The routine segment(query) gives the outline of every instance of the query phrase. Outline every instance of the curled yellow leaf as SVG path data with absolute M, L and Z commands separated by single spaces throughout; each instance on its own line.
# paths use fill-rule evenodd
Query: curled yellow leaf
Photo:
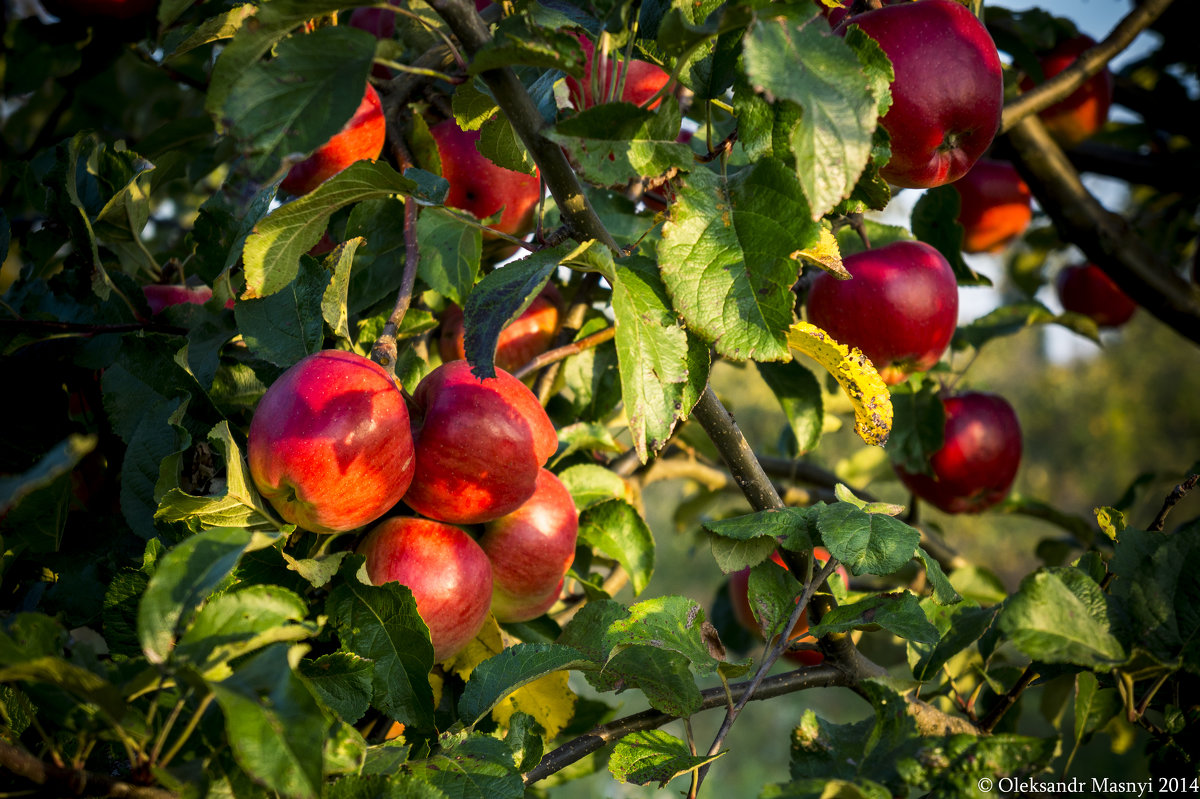
M 887 442 L 893 422 L 893 412 L 889 390 L 871 361 L 857 348 L 852 349 L 838 342 L 822 329 L 807 322 L 800 321 L 792 325 L 788 333 L 788 347 L 811 357 L 832 374 L 851 401 L 855 412 L 856 431 L 866 443 L 881 446 Z
M 790 257 L 794 260 L 798 260 L 805 264 L 814 264 L 840 280 L 850 279 L 851 276 L 843 264 L 839 245 L 835 236 L 830 230 L 821 227 L 818 242 L 811 247 L 793 252 Z

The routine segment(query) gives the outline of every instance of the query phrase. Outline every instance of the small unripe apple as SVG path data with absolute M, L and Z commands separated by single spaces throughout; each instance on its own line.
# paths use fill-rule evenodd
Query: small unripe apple
M 912 372 L 928 370 L 938 361 L 948 346 L 955 330 L 958 313 L 958 294 L 956 278 L 948 262 L 936 249 L 922 242 L 898 241 L 884 246 L 847 256 L 843 262 L 852 279 L 839 281 L 827 272 L 820 272 L 812 282 L 807 301 L 809 321 L 827 332 L 840 343 L 858 348 L 871 360 L 887 383 L 895 384 Z
M 980 392 L 967 392 L 942 399 L 945 411 L 944 445 L 929 458 L 933 475 L 909 473 L 897 464 L 895 469 L 902 482 L 917 496 L 947 513 L 977 513 L 1002 501 L 1009 491 L 1017 473 L 1022 451 L 1021 431 L 1015 411 L 1009 403 L 998 395 Z
M 1138 306 L 1104 271 L 1093 263 L 1065 266 L 1056 277 L 1056 287 L 1059 298 L 1065 310 L 1085 315 L 1091 318 L 1101 327 L 1118 327 L 1128 322 Z
M 355 162 L 361 160 L 378 158 L 385 142 L 386 125 L 379 96 L 373 87 L 368 84 L 359 107 L 339 132 L 306 159 L 292 167 L 279 186 L 293 195 L 302 195 L 311 191 L 323 182 Z
M 419 615 L 429 628 L 435 662 L 441 662 L 453 656 L 478 634 L 488 616 L 492 591 L 491 564 L 477 542 L 462 529 L 444 523 L 413 517 L 391 517 L 374 527 L 356 550 L 365 556 L 368 580 L 375 586 L 397 581 L 412 590 Z
M 156 315 L 167 307 L 182 304 L 204 305 L 211 298 L 213 293 L 211 288 L 207 286 L 189 286 L 178 284 L 150 284 L 143 286 L 142 290 L 152 315 Z
M 965 174 L 990 145 L 999 128 L 1003 99 L 1002 67 L 995 44 L 981 21 L 955 0 L 918 0 L 886 6 L 844 19 L 837 30 L 843 33 L 855 24 L 876 41 L 892 63 L 896 77 L 891 85 L 892 105 L 880 122 L 891 137 L 891 159 L 879 173 L 896 187 L 929 188 L 955 181 Z
M 446 206 L 466 211 L 480 219 L 488 218 L 500 212 L 500 218 L 491 226 L 498 232 L 514 235 L 524 234 L 531 228 L 535 207 L 540 196 L 540 182 L 538 177 L 497 166 L 478 151 L 476 145 L 481 135 L 479 131 L 463 131 L 452 117 L 430 127 L 441 161 L 442 175 L 449 183 Z
M 762 631 L 750 605 L 748 591 L 750 568 L 746 568 L 732 574 L 730 578 L 729 593 L 735 617 L 745 629 L 761 637 Z M 815 650 L 804 649 L 784 652 L 784 657 L 791 661 L 800 665 L 817 665 L 823 662 L 824 657 L 822 653 Z M 816 640 L 808 634 L 807 609 L 804 610 L 788 637 L 789 641 L 798 641 L 815 644 Z M 813 554 L 815 562 L 821 566 L 828 562 L 831 554 L 823 547 L 814 547 Z M 839 564 L 835 570 L 846 586 L 849 582 L 849 572 Z M 772 556 L 773 561 L 787 571 L 788 567 L 776 551 Z
M 557 288 L 549 283 L 519 317 L 502 329 L 498 337 L 494 361 L 495 366 L 511 373 L 550 348 L 559 330 L 562 300 Z M 462 309 L 451 303 L 442 314 L 439 350 L 443 362 L 465 359 L 465 329 Z
M 491 562 L 493 579 L 492 612 L 500 622 L 528 621 L 545 613 L 558 600 L 565 576 L 573 561 L 578 530 L 578 513 L 570 492 L 552 472 L 542 469 L 539 473 L 533 495 L 513 512 L 488 523 L 479 542 Z
M 458 524 L 484 523 L 513 512 L 533 495 L 540 469 L 557 449 L 557 434 L 543 407 L 527 386 L 508 373 L 498 369 L 495 377 L 482 380 L 473 375 L 469 362 L 459 359 L 439 366 L 419 383 L 413 395 L 413 435 L 416 457 L 415 475 L 403 501 L 423 516 Z
M 640 106 L 656 94 L 670 79 L 670 74 L 656 65 L 639 59 L 629 59 L 627 66 L 622 53 L 609 53 L 603 78 L 596 76 L 602 91 L 601 96 L 606 97 L 611 86 L 614 92 L 624 78 L 624 86 L 619 97 L 621 101 Z M 566 77 L 566 83 L 572 103 L 576 109 L 583 110 L 597 104 L 592 92 L 592 75 L 596 59 L 595 46 L 588 37 L 580 35 L 578 39 L 585 55 L 585 71 L 582 81 L 571 76 Z M 650 108 L 658 106 L 657 100 Z
M 958 221 L 964 228 L 963 251 L 967 253 L 1001 252 L 1027 229 L 1032 219 L 1032 193 L 1011 163 L 982 158 L 960 180 L 951 184 L 960 196 L 961 205 Z
M 1101 129 L 1107 120 L 1114 93 L 1114 78 L 1107 66 L 1066 98 L 1042 110 L 1039 115 L 1051 135 L 1064 147 L 1071 147 L 1080 143 Z M 1081 54 L 1095 46 L 1096 41 L 1084 34 L 1063 40 L 1049 53 L 1038 58 L 1044 77 L 1048 80 L 1071 66 Z M 1027 91 L 1035 85 L 1031 78 L 1025 77 L 1020 84 L 1021 91 Z
M 284 520 L 316 533 L 343 532 L 373 522 L 399 502 L 411 482 L 415 460 L 408 410 L 399 382 L 377 363 L 351 352 L 327 350 L 308 356 L 284 372 L 265 393 L 255 410 L 249 429 L 247 456 L 251 476 L 258 489 Z

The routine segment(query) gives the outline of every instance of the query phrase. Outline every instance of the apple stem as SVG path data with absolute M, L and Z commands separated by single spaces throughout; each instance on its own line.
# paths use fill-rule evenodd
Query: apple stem
M 395 306 L 380 335 L 372 347 L 369 357 L 394 376 L 397 359 L 397 349 L 396 334 L 411 303 L 419 260 L 419 245 L 417 239 L 417 203 L 410 197 L 405 197 L 404 206 L 405 264 Z

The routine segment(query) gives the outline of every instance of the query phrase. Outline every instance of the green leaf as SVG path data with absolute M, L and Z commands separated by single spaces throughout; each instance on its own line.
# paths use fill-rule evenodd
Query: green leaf
M 584 73 L 585 57 L 577 38 L 572 33 L 532 24 L 530 19 L 523 13 L 504 17 L 495 25 L 492 38 L 472 58 L 468 70 L 470 75 L 478 75 L 487 70 L 522 65 L 561 71 L 580 76 Z
M 459 84 L 452 96 L 452 109 L 459 128 L 465 131 L 479 130 L 485 122 L 493 117 L 499 109 L 493 97 L 484 90 L 484 85 L 481 79 L 476 78 Z
M 355 724 L 366 712 L 370 705 L 373 693 L 373 679 L 374 665 L 372 661 L 351 652 L 338 651 L 310 660 L 300 661 L 299 670 L 320 700 L 346 723 Z
M 572 497 L 577 508 L 584 509 L 609 499 L 623 499 L 627 497 L 629 489 L 624 480 L 610 469 L 594 464 L 583 463 L 569 467 L 557 475 Z
M 991 627 L 999 611 L 999 607 L 981 608 L 973 602 L 967 601 L 954 606 L 942 607 L 932 604 L 926 604 L 927 613 L 939 632 L 938 640 L 931 642 L 909 641 L 910 663 L 914 678 L 923 681 L 934 679 L 938 673 L 951 659 L 981 638 Z
M 509 694 L 521 687 L 554 672 L 579 667 L 589 662 L 581 652 L 572 648 L 555 644 L 518 643 L 508 647 L 476 666 L 458 704 L 459 716 L 469 725 L 475 725 Z
M 372 704 L 388 715 L 418 729 L 427 729 L 433 726 L 433 695 L 427 676 L 434 664 L 428 628 L 420 617 L 410 589 L 398 583 L 390 583 L 376 587 L 361 582 L 356 575 L 360 558 L 352 558 L 343 568 L 326 602 L 326 611 L 337 631 L 343 650 L 374 661 Z
M 560 122 L 549 137 L 563 146 L 578 165 L 581 176 L 594 183 L 608 186 L 621 184 L 640 177 L 654 178 L 672 170 L 689 171 L 695 164 L 691 147 L 677 141 L 681 124 L 681 115 L 677 101 L 669 94 L 664 103 L 654 111 L 623 102 L 604 103 L 584 110 Z
M 776 563 L 773 559 L 768 559 L 753 567 L 749 575 L 747 589 L 747 600 L 764 639 L 769 640 L 782 633 L 794 610 L 801 593 L 801 583 L 785 568 Z
M 811 549 L 811 542 L 806 541 L 810 520 L 814 511 L 809 508 L 787 507 L 755 512 L 727 519 L 715 520 L 704 520 L 703 527 L 713 534 L 740 541 L 746 541 L 761 537 L 769 536 L 779 543 L 792 550 Z M 807 543 L 807 546 L 797 545 Z
M 894 418 L 892 432 L 888 442 L 888 454 L 891 461 L 913 474 L 933 474 L 929 458 L 944 445 L 945 407 L 939 394 L 940 388 L 936 381 L 914 377 L 890 388 Z
M 850 724 L 835 724 L 818 716 L 810 709 L 804 709 L 799 724 L 792 732 L 791 741 L 790 776 L 795 780 L 815 778 L 849 780 L 856 776 L 855 764 L 861 759 L 850 753 L 862 753 L 873 725 L 870 719 Z
M 926 570 L 927 579 L 932 589 L 932 597 L 935 603 L 942 605 L 947 605 L 959 602 L 962 598 L 943 570 L 939 562 L 918 545 L 916 553 L 917 557 L 921 560 Z
M 82 702 L 98 707 L 114 725 L 118 723 L 129 709 L 124 697 L 118 687 L 102 676 L 57 656 L 49 655 L 21 661 L 0 669 L 0 684 L 15 682 L 27 682 L 53 686 L 72 695 Z
M 1115 688 L 1100 689 L 1098 679 L 1093 672 L 1081 672 L 1075 676 L 1074 729 L 1074 743 L 1064 771 L 1068 768 L 1079 748 L 1091 735 L 1111 721 L 1122 709 L 1122 702 Z
M 794 781 L 786 784 L 766 785 L 758 799 L 889 799 L 894 795 L 886 787 L 869 780 L 844 781 L 821 778 L 814 778 Z
M 240 665 L 233 675 L 222 681 L 209 684 L 224 715 L 229 744 L 239 765 L 258 782 L 279 793 L 304 799 L 320 797 L 323 780 L 323 747 L 332 724 L 305 683 L 293 669 L 300 652 L 281 643 L 271 646 Z
M 855 575 L 868 574 L 887 575 L 896 572 L 913 558 L 920 540 L 920 532 L 889 515 L 865 512 L 848 503 L 840 502 L 833 505 L 820 507 L 817 513 L 816 524 L 824 544 L 834 558 L 840 561 Z
M 954 335 L 951 345 L 957 349 L 968 347 L 978 348 L 995 339 L 1015 334 L 1031 327 L 1048 324 L 1057 324 L 1100 343 L 1099 329 L 1089 317 L 1068 312 L 1057 315 L 1040 302 L 1032 300 L 1006 304 L 959 327 Z
M 525 792 L 523 781 L 514 764 L 512 753 L 504 742 L 489 736 L 475 733 L 423 761 L 410 761 L 408 767 L 414 775 L 430 783 L 453 799 L 523 799 Z
M 691 407 L 684 404 L 689 378 L 689 338 L 671 310 L 669 299 L 653 263 L 642 258 L 633 258 L 622 264 L 614 278 L 612 304 L 615 328 L 615 343 L 626 415 L 637 453 L 643 463 L 668 441 L 676 423 L 690 413 Z
M 447 794 L 432 785 L 413 776 L 391 769 L 383 773 L 352 775 L 339 780 L 330 786 L 328 799 L 447 799 Z
M 480 130 L 480 136 L 476 144 L 476 150 L 495 165 L 505 169 L 528 175 L 536 175 L 536 165 L 506 116 L 498 115 L 484 123 Z
M 791 134 L 791 146 L 796 158 L 796 171 L 809 199 L 813 219 L 821 217 L 849 195 L 871 156 L 872 138 L 879 114 L 878 81 L 869 80 L 856 53 L 842 38 L 829 35 L 825 22 L 818 16 L 799 23 L 786 17 L 758 20 L 746 35 L 743 48 L 746 74 L 757 92 L 796 103 L 804 110 Z
M 631 606 L 627 617 L 614 621 L 609 627 L 605 641 L 608 651 L 631 646 L 647 646 L 679 653 L 685 657 L 700 675 L 714 673 L 721 662 L 713 657 L 703 636 L 702 627 L 706 621 L 705 614 L 700 605 L 693 600 L 679 596 L 667 596 L 644 601 Z
M 1093 668 L 1107 668 L 1125 660 L 1125 650 L 1112 632 L 1105 595 L 1098 585 L 1085 575 L 1073 569 L 1040 570 L 1023 580 L 1018 591 L 1009 598 L 999 618 L 999 629 L 1023 652 L 1036 660 L 1048 663 L 1067 663 Z
M 367 200 L 383 199 L 395 194 L 414 194 L 418 185 L 397 173 L 384 162 L 360 161 L 354 163 L 307 194 L 280 207 L 258 223 L 245 241 L 243 256 L 247 286 L 242 299 L 256 299 L 278 292 L 293 282 L 299 268 L 300 258 L 317 243 L 326 229 L 330 216 L 340 208 Z
M 478 227 L 467 224 L 454 215 L 434 209 L 426 209 L 418 216 L 417 233 L 420 244 L 420 259 L 418 263 L 418 276 L 432 289 L 461 307 L 465 303 L 475 284 L 480 265 L 482 249 L 482 235 Z
M 797 454 L 802 454 L 815 449 L 820 440 L 824 419 L 824 405 L 821 387 L 815 375 L 796 360 L 780 363 L 756 363 L 757 369 L 780 404 L 787 419 L 791 432 L 795 439 Z
M 768 537 L 752 538 L 744 541 L 713 535 L 710 539 L 710 546 L 716 563 L 723 573 L 729 574 L 760 563 L 769 558 L 776 548 L 776 542 Z
M 482 380 L 495 376 L 494 356 L 501 330 L 520 316 L 546 284 L 564 258 L 571 252 L 571 245 L 565 244 L 557 247 L 544 249 L 494 270 L 482 279 L 471 293 L 463 307 L 465 333 L 464 338 L 464 349 L 474 375 Z
M 962 734 L 931 741 L 922 749 L 921 756 L 906 763 L 906 776 L 914 788 L 928 791 L 931 796 L 992 796 L 979 790 L 980 780 L 987 777 L 993 787 L 1000 776 L 1027 777 L 1042 772 L 1055 756 L 1059 741 L 1054 737 L 1041 739 L 1011 734 L 997 734 L 990 736 L 977 736 Z
M 281 586 L 261 585 L 248 585 L 240 590 L 215 597 L 202 608 L 175 645 L 175 657 L 204 673 L 237 658 L 277 642 L 302 640 L 316 634 L 315 625 L 302 623 L 307 613 L 307 605 L 303 598 Z
M 692 754 L 686 743 L 661 730 L 637 731 L 621 739 L 615 747 L 609 760 L 609 772 L 619 781 L 643 786 L 656 781 L 661 788 L 677 777 L 691 772 L 724 756 L 724 751 L 712 756 L 697 756 Z
M 738 360 L 789 360 L 786 337 L 793 320 L 794 295 L 791 291 L 800 267 L 790 254 L 816 244 L 820 226 L 814 221 L 796 175 L 781 162 L 767 157 L 727 178 L 706 170 L 695 170 L 681 182 L 659 249 L 663 280 L 675 308 L 684 318 L 690 331 L 714 346 L 720 354 Z
M 217 527 L 187 538 L 160 559 L 138 608 L 138 633 L 144 654 L 151 663 L 163 663 L 168 658 L 179 635 L 186 626 L 195 610 L 232 572 L 251 543 L 254 535 L 250 530 L 230 527 Z
M 635 596 L 646 588 L 654 569 L 655 545 L 653 536 L 649 528 L 633 506 L 623 500 L 615 499 L 598 503 L 580 512 L 578 542 L 584 546 L 597 548 L 604 554 L 617 560 L 629 575 Z
M 20 475 L 0 477 L 0 518 L 19 504 L 23 498 L 36 491 L 52 484 L 59 478 L 71 472 L 82 459 L 96 447 L 99 439 L 94 435 L 74 434 L 67 437 L 39 459 L 35 465 Z
M 959 192 L 952 186 L 943 186 L 927 190 L 912 208 L 911 227 L 917 239 L 933 246 L 944 256 L 951 266 L 960 285 L 975 286 L 992 286 L 991 280 L 971 269 L 963 258 L 962 247 L 964 232 L 957 220 L 961 202 Z
M 280 367 L 289 367 L 305 357 L 321 350 L 324 338 L 324 302 L 326 293 L 332 286 L 330 273 L 311 257 L 305 256 L 300 259 L 297 273 L 290 284 L 279 291 L 262 298 L 239 301 L 235 304 L 234 314 L 247 346 L 255 356 Z
M 823 616 L 820 623 L 811 627 L 810 634 L 817 638 L 832 633 L 847 632 L 870 625 L 877 625 L 891 632 L 900 638 L 918 643 L 935 644 L 940 638 L 938 631 L 929 621 L 921 607 L 918 598 L 908 591 L 892 594 L 880 594 L 849 604 L 840 605 Z
M 348 308 L 350 277 L 355 252 L 366 241 L 358 236 L 339 245 L 325 257 L 324 266 L 333 274 L 322 295 L 321 306 L 322 317 L 334 334 L 348 344 L 353 342 L 353 338 L 349 328 L 349 312 Z
M 281 160 L 292 153 L 307 155 L 324 144 L 342 129 L 360 105 L 375 52 L 376 39 L 370 34 L 352 26 L 323 26 L 305 35 L 292 36 L 279 43 L 271 60 L 253 64 L 237 79 L 224 103 L 223 115 L 233 134 L 257 155 L 254 163 L 264 172 L 274 171 Z

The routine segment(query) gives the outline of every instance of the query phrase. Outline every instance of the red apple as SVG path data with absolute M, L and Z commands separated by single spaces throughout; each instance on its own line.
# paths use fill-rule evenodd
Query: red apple
M 1063 146 L 1070 147 L 1077 145 L 1101 129 L 1106 122 L 1114 94 L 1114 77 L 1106 66 L 1065 99 L 1041 111 L 1039 115 L 1053 137 Z M 1050 53 L 1039 57 L 1044 77 L 1050 79 L 1072 65 L 1082 53 L 1096 45 L 1096 41 L 1084 34 L 1062 40 Z M 1023 92 L 1034 87 L 1034 81 L 1026 76 L 1019 84 Z
M 294 195 L 302 195 L 311 191 L 323 182 L 356 161 L 379 158 L 385 141 L 386 125 L 379 96 L 373 87 L 368 84 L 358 109 L 341 130 L 305 160 L 293 166 L 280 184 L 282 189 Z
M 204 305 L 213 295 L 212 288 L 202 285 L 196 287 L 178 284 L 148 284 L 142 289 L 152 314 L 156 315 L 169 306 L 181 304 Z
M 858 348 L 871 360 L 887 383 L 894 384 L 904 379 L 910 372 L 927 370 L 935 364 L 949 345 L 957 323 L 958 295 L 956 279 L 948 262 L 936 249 L 922 242 L 901 241 L 847 256 L 843 262 L 853 279 L 841 280 L 821 271 L 812 282 L 807 300 L 809 321 L 827 332 L 840 343 Z
M 1096 265 L 1089 263 L 1067 266 L 1060 271 L 1056 280 L 1057 293 L 1065 310 L 1089 316 L 1101 327 L 1118 327 L 1127 322 L 1138 308 L 1136 302 L 1127 296 L 1106 273 Z
M 344 532 L 374 521 L 398 503 L 407 490 L 413 474 L 414 451 L 406 400 L 396 379 L 375 362 L 351 352 L 325 350 L 304 358 L 281 375 L 259 401 L 250 425 L 247 456 L 253 483 L 284 519 L 314 533 Z
M 492 216 L 503 209 L 499 219 L 492 227 L 499 232 L 515 235 L 523 234 L 530 229 L 536 204 L 540 196 L 540 178 L 497 166 L 479 152 L 476 145 L 480 137 L 480 131 L 463 131 L 452 117 L 430 127 L 442 165 L 442 176 L 450 183 L 446 206 L 466 211 L 481 219 Z
M 578 529 L 578 514 L 570 492 L 553 473 L 543 469 L 538 474 L 534 494 L 516 510 L 487 524 L 479 543 L 491 562 L 493 583 L 492 611 L 499 622 L 527 621 L 545 613 L 558 599 L 565 576 L 573 561 Z
M 90 19 L 98 19 L 107 18 L 119 20 L 126 20 L 150 13 L 158 6 L 157 0 L 51 0 L 43 3 L 47 10 L 59 18 L 65 18 L 69 15 Z
M 876 41 L 894 65 L 895 78 L 891 86 L 892 105 L 880 122 L 891 136 L 891 159 L 880 173 L 886 180 L 899 187 L 928 188 L 955 181 L 965 174 L 990 145 L 999 128 L 1003 99 L 1003 85 L 999 55 L 984 25 L 968 9 L 953 0 L 916 0 L 869 11 L 844 20 L 837 30 L 843 33 L 855 24 Z
M 670 75 L 658 66 L 640 59 L 630 59 L 626 70 L 623 53 L 610 52 L 608 56 L 603 78 L 596 77 L 600 84 L 602 102 L 612 101 L 608 92 L 615 91 L 623 77 L 625 82 L 619 100 L 640 106 L 656 94 L 670 79 Z M 566 77 L 566 83 L 572 103 L 576 109 L 583 110 L 597 104 L 593 96 L 591 82 L 594 64 L 596 57 L 594 43 L 587 37 L 580 34 L 578 38 L 586 58 L 584 75 L 582 81 L 571 76 Z M 658 106 L 657 100 L 650 108 Z
M 418 513 L 442 521 L 463 524 L 484 523 L 513 512 L 533 495 L 540 469 L 557 448 L 557 434 L 545 411 L 529 388 L 508 373 L 498 369 L 495 377 L 481 380 L 472 374 L 469 362 L 461 359 L 441 365 L 419 383 L 413 395 L 413 436 L 417 458 L 413 481 L 403 500 Z
M 760 636 L 762 631 L 750 605 L 748 593 L 750 567 L 731 574 L 729 591 L 735 617 L 745 629 Z M 818 651 L 806 649 L 785 652 L 784 657 L 800 665 L 817 665 L 823 662 L 823 654 Z M 806 643 L 815 643 L 815 639 L 808 633 L 807 608 L 801 615 L 789 636 L 789 641 L 802 641 Z M 830 554 L 824 547 L 814 547 L 813 554 L 816 562 L 823 566 L 830 559 Z M 846 586 L 849 582 L 849 572 L 840 564 L 835 570 Z M 788 568 L 777 551 L 772 556 L 772 560 L 784 569 Z
M 983 158 L 978 161 L 966 175 L 952 185 L 959 193 L 961 205 L 958 221 L 964 229 L 963 251 L 969 253 L 1000 252 L 1027 229 L 1032 219 L 1032 196 L 1030 190 L 1011 163 Z
M 394 581 L 405 585 L 412 591 L 419 614 L 429 628 L 435 662 L 441 662 L 453 656 L 478 634 L 488 616 L 492 592 L 492 575 L 489 560 L 477 542 L 462 529 L 448 524 L 412 517 L 393 517 L 385 520 L 372 529 L 356 550 L 365 556 L 368 580 L 375 586 Z
M 519 317 L 501 330 L 497 343 L 494 361 L 496 367 L 509 371 L 514 371 L 550 348 L 557 334 L 562 307 L 562 300 L 556 287 L 549 283 Z M 442 360 L 446 362 L 465 358 L 465 330 L 462 309 L 451 303 L 442 314 L 439 349 Z
M 1016 414 L 1011 405 L 1000 396 L 979 392 L 967 392 L 942 399 L 946 414 L 944 445 L 929 458 L 934 476 L 909 473 L 898 465 L 894 468 L 904 484 L 918 497 L 949 513 L 977 513 L 1004 500 L 1017 473 L 1022 450 L 1021 431 Z

